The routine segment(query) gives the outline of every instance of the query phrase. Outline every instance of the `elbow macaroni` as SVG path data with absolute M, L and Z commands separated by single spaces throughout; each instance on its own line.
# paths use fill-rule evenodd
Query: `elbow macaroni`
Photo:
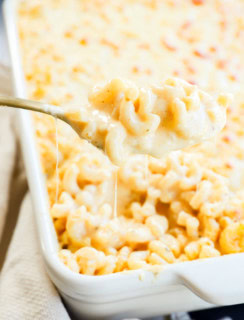
M 55 120 L 39 113 L 34 115 L 37 141 L 46 178 L 50 204 L 50 213 L 53 220 L 60 246 L 59 258 L 73 272 L 95 276 L 141 268 L 157 270 L 171 264 L 244 251 L 244 193 L 244 117 L 243 113 L 244 99 L 243 16 L 244 4 L 241 0 L 231 1 L 206 0 L 196 7 L 193 1 L 154 1 L 154 6 L 147 0 L 88 1 L 22 0 L 19 6 L 19 31 L 29 98 L 43 100 L 53 104 L 67 106 L 67 112 L 74 110 L 72 117 L 87 124 L 91 110 L 90 104 L 96 105 L 96 109 L 112 115 L 113 120 L 121 123 L 106 134 L 106 126 L 91 123 L 82 129 L 89 139 L 94 138 L 115 160 L 125 156 L 125 161 L 117 169 L 102 152 L 78 137 L 65 123 L 57 122 L 59 167 L 56 173 L 56 155 Z M 127 156 L 120 143 L 129 139 L 132 147 L 150 152 L 151 137 L 165 130 L 175 134 L 166 136 L 168 142 L 189 141 L 192 134 L 199 137 L 206 134 L 203 124 L 222 123 L 224 113 L 218 114 L 218 110 L 226 111 L 226 97 L 218 93 L 228 91 L 236 97 L 227 109 L 227 125 L 213 140 L 167 154 L 161 159 L 143 155 Z M 156 152 L 170 147 L 162 136 L 158 142 Z M 87 101 L 88 93 L 95 83 L 106 83 L 104 87 L 96 88 Z M 117 207 L 114 200 L 115 172 L 117 172 Z M 195 86 L 201 87 L 217 99 L 212 100 Z M 50 20 L 50 11 L 55 12 L 55 17 Z M 131 79 L 130 83 L 114 78 Z M 155 83 L 155 87 L 147 88 L 148 83 Z M 170 76 L 162 85 L 161 79 Z M 82 111 L 76 106 L 87 106 Z M 187 80 L 178 82 L 177 77 Z M 119 27 L 112 30 L 113 23 Z M 56 201 L 57 181 L 59 187 Z M 203 119 L 198 117 L 197 112 L 201 113 Z

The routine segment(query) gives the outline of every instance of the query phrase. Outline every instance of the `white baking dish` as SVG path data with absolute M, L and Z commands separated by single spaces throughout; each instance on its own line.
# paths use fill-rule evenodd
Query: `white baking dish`
M 163 271 L 156 275 L 151 272 L 133 271 L 96 277 L 92 276 L 79 275 L 72 272 L 60 262 L 57 255 L 58 245 L 54 228 L 49 213 L 48 197 L 36 147 L 30 112 L 19 110 L 18 114 L 22 147 L 28 180 L 33 202 L 34 212 L 40 240 L 42 253 L 45 261 L 48 274 L 71 309 L 77 315 L 95 319 L 120 319 L 124 317 L 146 317 L 180 311 L 202 309 L 217 305 L 244 303 L 244 254 L 227 255 L 222 257 L 170 265 Z M 25 97 L 25 83 L 21 63 L 16 22 L 16 5 L 19 0 L 4 0 L 4 14 L 13 74 L 13 84 L 15 95 L 21 97 Z

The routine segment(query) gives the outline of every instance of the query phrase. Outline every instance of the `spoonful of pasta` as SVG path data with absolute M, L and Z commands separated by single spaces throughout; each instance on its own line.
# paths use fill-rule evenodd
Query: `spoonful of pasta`
M 131 154 L 146 154 L 161 158 L 169 152 L 197 144 L 213 137 L 222 130 L 226 122 L 226 110 L 230 100 L 228 95 L 220 94 L 216 99 L 201 90 L 196 86 L 177 78 L 168 78 L 159 86 L 152 86 L 148 88 L 141 88 L 129 81 L 120 79 L 113 79 L 102 86 L 98 86 L 93 89 L 89 97 L 89 102 L 86 107 L 65 109 L 40 102 L 8 97 L 0 95 L 0 106 L 6 106 L 40 112 L 48 114 L 66 122 L 75 130 L 80 137 L 87 140 L 105 152 L 113 163 L 119 165 Z

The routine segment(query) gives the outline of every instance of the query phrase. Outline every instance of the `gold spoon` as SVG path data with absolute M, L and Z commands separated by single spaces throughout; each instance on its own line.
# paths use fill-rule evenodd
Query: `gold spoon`
M 44 113 L 54 117 L 63 121 L 70 125 L 80 137 L 87 140 L 92 143 L 94 143 L 88 139 L 87 136 L 82 135 L 82 128 L 74 121 L 73 121 L 67 117 L 64 110 L 60 107 L 45 103 L 46 102 L 41 102 L 35 101 L 19 98 L 11 97 L 3 95 L 0 95 L 0 107 L 10 107 L 32 111 Z M 98 147 L 97 144 L 96 147 Z

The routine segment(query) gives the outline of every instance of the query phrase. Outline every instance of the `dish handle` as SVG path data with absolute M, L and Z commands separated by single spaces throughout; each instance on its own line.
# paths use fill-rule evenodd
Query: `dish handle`
M 191 262 L 188 266 L 188 269 L 183 263 L 179 265 L 176 271 L 176 275 L 180 283 L 185 286 L 202 299 L 212 304 L 219 305 L 227 305 L 244 303 L 244 252 L 239 254 L 232 254 L 216 258 L 210 258 Z

